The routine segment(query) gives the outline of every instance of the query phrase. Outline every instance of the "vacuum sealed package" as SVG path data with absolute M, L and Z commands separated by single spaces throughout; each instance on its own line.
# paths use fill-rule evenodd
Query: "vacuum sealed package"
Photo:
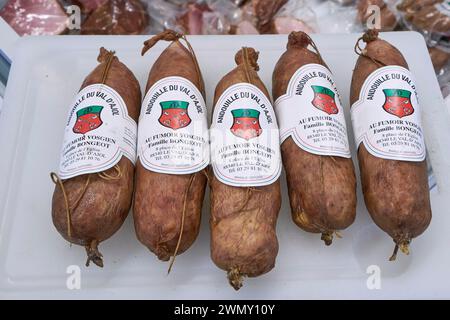
M 95 10 L 109 1 L 110 0 L 75 0 L 73 1 L 76 5 L 80 6 L 82 13 L 87 14 L 88 14 Z
M 138 0 L 110 0 L 96 8 L 86 19 L 81 26 L 81 34 L 94 34 L 117 35 L 131 35 L 142 34 L 147 27 L 149 22 L 148 14 L 142 2 Z
M 236 26 L 241 20 L 241 10 L 236 3 L 226 0 L 209 0 L 205 1 L 189 2 L 179 7 L 180 11 L 176 19 L 177 24 L 181 31 L 187 34 L 224 34 L 235 33 Z
M 314 10 L 304 1 L 288 1 L 276 14 L 273 18 L 270 25 L 270 29 L 271 33 L 278 34 L 288 34 L 293 31 L 302 31 L 308 33 L 315 33 L 318 29 L 316 17 Z
M 428 49 L 433 66 L 435 70 L 438 75 L 442 73 L 444 70 L 445 66 L 449 63 L 450 59 L 450 53 L 438 48 L 434 47 L 429 47 Z
M 236 26 L 237 27 L 236 34 L 255 34 L 259 33 L 264 34 L 276 33 L 273 28 L 275 17 L 287 3 L 292 3 L 292 1 L 282 0 L 271 1 L 267 0 L 251 0 L 253 1 L 242 2 L 240 7 L 241 13 L 241 19 Z M 302 4 L 303 4 L 303 1 L 298 1 Z
M 356 1 L 354 0 L 332 0 L 332 1 L 341 5 L 351 5 Z
M 59 1 L 55 0 L 8 0 L 0 11 L 0 17 L 4 19 L 20 36 L 29 35 L 58 35 L 66 32 L 69 18 Z
M 316 17 L 317 27 L 318 28 L 317 32 L 324 33 L 342 33 L 361 32 L 363 28 L 360 23 L 355 23 L 357 20 L 357 9 L 353 6 L 343 6 L 331 1 L 324 1 L 311 6 L 313 9 Z
M 153 0 L 151 1 L 147 1 L 147 11 L 150 19 L 149 26 L 150 31 L 155 34 L 159 33 L 167 29 L 171 29 L 179 31 L 182 31 L 177 22 L 177 18 L 182 12 L 182 8 L 179 6 L 169 1 L 161 0 Z
M 397 7 L 401 15 L 403 25 L 407 28 L 411 30 L 417 31 L 423 34 L 428 44 L 450 53 L 450 1 L 422 0 L 417 1 L 403 0 Z

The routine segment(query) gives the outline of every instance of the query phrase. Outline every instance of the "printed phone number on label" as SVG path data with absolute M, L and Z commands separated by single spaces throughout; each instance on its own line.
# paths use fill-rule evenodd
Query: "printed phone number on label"
M 68 166 L 74 163 L 79 161 L 90 160 L 94 160 L 98 161 L 102 158 L 106 158 L 106 155 L 100 151 L 95 151 L 97 150 L 93 149 L 88 151 L 84 150 L 81 150 L 67 157 L 67 159 L 63 164 L 64 166 Z
M 314 141 L 312 142 L 331 141 L 342 142 L 343 138 L 342 137 L 338 137 L 334 132 L 330 131 L 326 131 L 318 130 L 319 131 L 314 131 L 314 133 L 309 135 L 307 135 L 307 139 L 310 139 Z
M 380 144 L 384 147 L 395 146 L 405 146 L 414 148 L 419 151 L 421 150 L 421 142 L 417 140 L 415 136 L 407 133 L 403 134 L 399 133 L 397 136 L 393 134 L 383 134 L 382 138 L 376 140 L 376 144 Z
M 183 159 L 193 161 L 200 155 L 199 153 L 187 148 L 165 147 L 160 147 L 154 152 L 150 154 L 150 157 L 157 159 L 155 160 L 170 159 Z

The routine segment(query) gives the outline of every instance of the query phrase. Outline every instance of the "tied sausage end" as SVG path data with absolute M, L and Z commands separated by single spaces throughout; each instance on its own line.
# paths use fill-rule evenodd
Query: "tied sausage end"
M 409 247 L 411 240 L 409 239 L 405 239 L 398 241 L 394 240 L 395 244 L 395 245 L 393 253 L 389 259 L 389 261 L 395 261 L 397 256 L 398 251 L 400 248 L 400 251 L 406 255 L 409 255 L 410 251 L 409 252 Z
M 333 231 L 329 231 L 331 232 L 323 232 L 321 236 L 321 240 L 324 241 L 324 242 L 326 246 L 330 246 L 332 244 L 333 240 Z
M 289 34 L 288 38 L 287 49 L 294 48 L 307 48 L 310 43 L 311 43 L 311 39 L 305 32 L 301 31 L 294 31 Z
M 248 65 L 256 71 L 260 70 L 259 69 L 259 66 L 257 62 L 260 53 L 253 48 L 248 47 L 244 47 L 238 51 L 235 56 L 235 61 L 237 65 L 247 64 Z
M 183 34 L 177 32 L 173 30 L 168 29 L 154 36 L 148 40 L 144 41 L 144 46 L 141 53 L 142 56 L 150 49 L 159 41 L 161 40 L 170 41 L 175 41 L 183 37 Z
M 85 246 L 86 251 L 87 255 L 86 267 L 88 267 L 89 266 L 91 261 L 96 265 L 99 267 L 103 268 L 104 264 L 103 263 L 103 255 L 99 252 L 98 247 L 99 242 L 97 240 L 93 240 L 90 244 Z
M 229 283 L 236 291 L 240 289 L 243 285 L 243 276 L 240 272 L 240 271 L 238 267 L 234 267 L 229 270 L 227 274 L 227 275 L 229 282 Z

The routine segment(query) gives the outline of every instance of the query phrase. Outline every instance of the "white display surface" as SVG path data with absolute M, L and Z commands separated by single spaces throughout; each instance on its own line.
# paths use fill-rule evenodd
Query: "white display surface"
M 51 199 L 54 186 L 48 172 L 57 170 L 68 105 L 78 90 L 84 78 L 95 67 L 99 47 L 116 50 L 118 57 L 134 71 L 143 88 L 152 64 L 168 42 L 160 42 L 142 58 L 139 54 L 146 36 L 104 37 L 98 36 L 86 37 L 70 36 L 23 38 L 19 43 L 10 75 L 0 123 L 0 178 L 0 298 L 71 298 L 232 299 L 387 298 L 450 298 L 450 280 L 448 276 L 450 265 L 450 215 L 448 211 L 450 195 L 450 122 L 423 38 L 416 32 L 381 34 L 403 52 L 417 81 L 419 97 L 423 112 L 423 126 L 430 159 L 435 172 L 439 191 L 432 193 L 433 220 L 424 235 L 413 241 L 410 256 L 399 255 L 396 262 L 388 262 L 394 244 L 392 240 L 372 222 L 363 203 L 359 180 L 357 216 L 355 223 L 342 233 L 344 239 L 336 239 L 331 247 L 325 247 L 319 235 L 303 232 L 291 220 L 285 179 L 282 173 L 283 202 L 277 226 L 280 248 L 275 269 L 257 279 L 245 279 L 244 286 L 238 293 L 228 285 L 225 272 L 217 268 L 210 259 L 209 238 L 209 195 L 205 200 L 200 235 L 190 250 L 178 257 L 171 274 L 167 276 L 168 263 L 161 262 L 136 240 L 131 214 L 120 230 L 100 247 L 105 263 L 103 270 L 93 266 L 86 269 L 84 248 L 69 245 L 56 231 L 51 220 Z M 220 78 L 235 66 L 234 53 L 242 46 L 250 46 L 260 51 L 260 76 L 270 91 L 273 67 L 286 46 L 287 36 L 191 36 L 190 40 L 199 60 L 206 86 L 207 106 L 211 108 L 214 89 Z M 335 77 L 349 125 L 349 90 L 352 73 L 357 56 L 352 50 L 359 35 L 350 35 L 316 35 L 312 36 Z M 69 290 L 66 286 L 69 265 L 79 265 L 81 270 L 81 290 Z M 366 283 L 369 276 L 366 271 L 370 265 L 379 265 L 381 272 L 381 290 L 368 290 Z M 353 157 L 356 164 L 354 139 L 349 139 Z M 352 128 L 348 125 L 349 137 L 353 137 Z

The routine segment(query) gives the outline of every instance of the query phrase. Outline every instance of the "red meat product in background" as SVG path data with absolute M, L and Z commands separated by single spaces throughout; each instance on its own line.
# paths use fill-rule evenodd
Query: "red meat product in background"
M 250 21 L 242 20 L 244 21 L 239 22 L 236 27 L 235 30 L 235 34 L 259 34 L 258 30 L 254 26 Z
M 74 3 L 80 6 L 83 13 L 87 14 L 95 10 L 110 0 L 75 0 Z
M 147 13 L 143 4 L 138 0 L 110 0 L 91 13 L 81 27 L 81 34 L 97 34 L 102 35 L 106 34 L 111 35 L 134 35 L 143 33 L 148 26 L 149 20 Z
M 302 20 L 291 17 L 283 16 L 279 16 L 281 17 L 276 17 L 272 20 L 271 25 L 271 30 L 270 28 L 271 33 L 278 34 L 288 34 L 293 31 L 302 31 L 306 33 L 313 33 L 316 31 Z
M 178 22 L 184 33 L 192 35 L 196 35 L 203 34 L 203 13 L 212 11 L 207 4 L 189 3 L 186 8 L 186 12 L 178 18 Z
M 413 14 L 417 12 L 423 8 L 429 6 L 431 6 L 437 3 L 442 2 L 442 0 L 403 0 L 397 5 L 397 9 L 400 11 L 404 12 L 407 14 Z
M 55 0 L 9 0 L 0 11 L 0 15 L 20 36 L 27 35 L 55 35 L 63 33 L 67 29 L 68 17 L 61 5 Z
M 252 2 L 255 18 L 256 16 L 256 26 L 258 30 L 262 33 L 266 33 L 270 32 L 271 27 L 272 19 L 282 6 L 288 2 L 288 0 L 252 0 Z

